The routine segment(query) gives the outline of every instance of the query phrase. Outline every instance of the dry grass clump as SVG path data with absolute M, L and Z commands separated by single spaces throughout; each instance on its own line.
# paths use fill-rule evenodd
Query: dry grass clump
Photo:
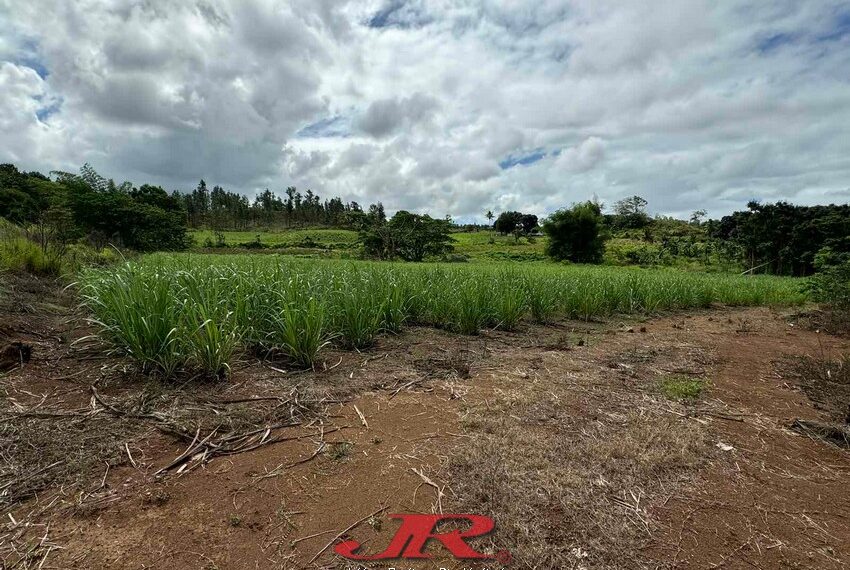
M 493 548 L 507 548 L 513 555 L 513 568 L 582 568 L 641 567 L 639 548 L 646 543 L 655 524 L 646 508 L 663 494 L 665 486 L 704 462 L 709 447 L 699 426 L 666 412 L 655 401 L 623 393 L 613 393 L 609 387 L 558 383 L 545 385 L 533 378 L 527 390 L 499 393 L 497 400 L 469 409 L 465 418 L 466 429 L 474 434 L 450 459 L 449 468 L 459 512 L 477 512 L 495 517 L 496 530 L 491 538 Z
M 837 309 L 826 305 L 822 305 L 818 308 L 805 307 L 807 308 L 796 312 L 788 318 L 793 326 L 799 326 L 809 330 L 817 331 L 838 336 L 845 336 L 850 334 L 850 311 L 843 309 Z
M 796 419 L 791 424 L 791 428 L 809 436 L 821 439 L 844 448 L 850 448 L 850 355 L 845 355 L 834 360 L 825 356 L 816 357 L 810 356 L 792 357 L 778 364 L 782 375 L 792 379 L 814 403 L 815 407 L 824 411 L 826 416 L 826 422 Z
M 106 416 L 66 415 L 35 412 L 31 414 L 23 413 L 0 413 L 0 496 L 0 509 L 5 509 L 47 488 L 63 485 L 73 485 L 92 478 L 93 471 L 105 469 L 105 463 L 120 461 L 124 443 L 134 430 L 130 422 Z
M 38 517 L 32 513 L 58 504 L 54 499 L 57 492 L 66 492 L 68 501 L 74 505 L 91 495 L 99 495 L 100 478 L 108 467 L 124 463 L 123 446 L 138 433 L 138 428 L 130 421 L 98 414 L 89 416 L 80 411 L 19 410 L 6 408 L 0 412 L 0 512 L 6 513 L 0 527 L 0 568 L 33 569 L 42 568 L 45 560 L 58 546 L 51 541 L 49 525 L 31 522 Z M 29 513 L 14 512 L 15 508 L 32 496 L 40 499 L 29 503 Z M 41 498 L 42 491 L 53 491 Z
M 45 489 L 76 488 L 82 482 L 97 479 L 108 464 L 114 466 L 129 462 L 126 445 L 153 429 L 189 442 L 214 433 L 215 440 L 227 441 L 268 426 L 290 426 L 323 412 L 328 397 L 320 389 L 294 387 L 266 397 L 229 398 L 218 395 L 205 383 L 188 384 L 178 388 L 151 380 L 143 389 L 120 396 L 107 396 L 93 390 L 92 406 L 79 409 L 62 409 L 37 406 L 27 409 L 19 405 L 0 410 L 0 509 L 10 508 Z
M 837 358 L 809 356 L 792 357 L 779 365 L 785 376 L 793 379 L 809 398 L 815 403 L 816 407 L 827 412 L 829 419 L 839 423 L 850 423 L 850 354 Z

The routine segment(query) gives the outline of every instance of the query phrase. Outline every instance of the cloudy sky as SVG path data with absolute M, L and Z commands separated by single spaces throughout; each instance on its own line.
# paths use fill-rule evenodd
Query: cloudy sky
M 850 201 L 850 7 L 846 0 L 501 0 L 387 0 L 365 1 L 319 0 L 82 1 L 0 0 L 0 160 L 26 169 L 75 171 L 87 161 L 105 176 L 189 191 L 200 179 L 251 195 L 266 187 L 279 191 L 290 185 L 365 203 L 381 200 L 390 212 L 401 208 L 479 220 L 486 210 L 516 209 L 542 214 L 595 195 L 606 204 L 636 193 L 649 199 L 651 212 L 684 216 L 701 207 L 716 216 L 742 207 L 751 199 L 820 203 Z

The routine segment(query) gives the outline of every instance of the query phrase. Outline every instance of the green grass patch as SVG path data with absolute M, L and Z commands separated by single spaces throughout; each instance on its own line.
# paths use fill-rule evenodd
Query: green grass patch
M 343 250 L 355 247 L 358 237 L 357 231 L 338 229 L 293 229 L 276 231 L 225 231 L 220 233 L 224 240 L 225 247 L 254 247 L 258 243 L 264 248 L 287 249 L 293 248 L 306 249 L 316 249 Z M 194 239 L 194 248 L 216 247 L 218 240 L 216 233 L 211 230 L 193 230 L 188 233 Z
M 49 249 L 46 251 L 37 244 L 24 237 L 5 235 L 0 240 L 0 270 L 5 270 L 23 273 L 29 273 L 37 275 L 58 275 L 62 269 L 62 257 L 57 253 Z
M 495 232 L 483 231 L 475 232 L 460 232 L 452 233 L 451 237 L 455 240 L 455 254 L 464 255 L 473 260 L 490 262 L 509 261 L 525 262 L 534 261 L 544 261 L 548 259 L 545 254 L 546 237 L 533 238 L 521 237 L 517 240 L 512 236 L 502 236 Z
M 688 402 L 693 402 L 699 399 L 706 387 L 706 381 L 702 379 L 690 377 L 682 375 L 673 375 L 662 378 L 659 382 L 659 388 L 665 397 L 672 400 Z

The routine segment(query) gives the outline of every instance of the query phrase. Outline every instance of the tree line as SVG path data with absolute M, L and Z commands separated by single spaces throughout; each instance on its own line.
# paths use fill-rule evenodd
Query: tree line
M 282 197 L 267 189 L 250 201 L 247 196 L 215 186 L 210 190 L 203 179 L 192 192 L 166 191 L 160 186 L 145 184 L 137 187 L 128 182 L 119 184 L 102 176 L 86 163 L 77 174 L 53 170 L 50 177 L 38 172 L 23 172 L 11 164 L 1 164 L 0 169 L 0 216 L 24 228 L 45 246 L 48 241 L 59 247 L 84 238 L 97 248 L 109 243 L 140 251 L 180 250 L 190 246 L 187 229 L 206 227 L 215 230 L 243 230 L 253 227 L 282 227 L 317 226 L 359 228 L 364 211 L 356 201 L 345 203 L 338 197 L 323 201 L 309 189 L 303 195 L 295 187 L 288 187 Z M 379 203 L 369 206 L 369 212 L 377 212 L 383 217 L 384 206 Z
M 418 260 L 446 255 L 452 250 L 450 233 L 459 229 L 450 220 L 399 211 L 389 220 L 380 202 L 363 209 L 357 202 L 344 202 L 340 197 L 322 200 L 318 194 L 289 187 L 280 195 L 267 189 L 252 199 L 216 185 L 209 189 L 204 179 L 190 193 L 168 192 L 156 185 L 119 184 L 98 174 L 90 165 L 84 165 L 78 174 L 53 171 L 49 177 L 37 172 L 22 172 L 9 163 L 0 165 L 0 216 L 22 227 L 41 243 L 64 244 L 83 239 L 96 246 L 112 243 L 139 251 L 178 250 L 189 247 L 188 228 L 207 227 L 216 230 L 243 230 L 253 227 L 292 227 L 323 226 L 358 230 L 364 254 L 372 258 Z M 591 200 L 557 211 L 541 222 L 536 215 L 514 211 L 486 215 L 493 231 L 506 235 L 531 237 L 541 230 L 548 236 L 547 253 L 554 259 L 588 263 L 601 262 L 606 240 L 613 236 L 641 240 L 673 255 L 694 256 L 711 252 L 736 260 L 759 272 L 805 276 L 815 272 L 818 256 L 850 255 L 850 205 L 798 206 L 783 202 L 773 204 L 749 203 L 746 210 L 735 212 L 718 220 L 705 220 L 705 211 L 697 210 L 688 221 L 649 216 L 646 199 L 634 195 L 615 203 L 610 213 L 603 213 L 603 205 Z M 631 262 L 646 263 L 637 253 Z
M 799 206 L 784 202 L 769 204 L 750 202 L 747 210 L 735 212 L 716 221 L 710 221 L 710 233 L 713 237 L 736 244 L 740 247 L 742 256 L 751 268 L 763 267 L 766 273 L 803 276 L 812 274 L 816 268 L 816 258 L 825 248 L 834 254 L 850 254 L 850 205 Z
M 208 227 L 215 230 L 245 230 L 257 226 L 287 228 L 313 226 L 352 227 L 352 216 L 363 211 L 356 201 L 344 202 L 339 196 L 323 201 L 319 195 L 308 189 L 304 194 L 294 187 L 287 187 L 282 197 L 266 188 L 251 201 L 244 194 L 228 191 L 217 185 L 210 190 L 202 179 L 197 187 L 189 193 L 179 195 L 186 211 L 188 225 L 193 228 Z
M 551 214 L 540 227 L 548 237 L 547 253 L 555 259 L 592 263 L 601 261 L 605 241 L 613 236 L 632 237 L 654 244 L 673 255 L 697 256 L 709 251 L 743 263 L 749 270 L 780 275 L 807 276 L 818 270 L 818 259 L 850 256 L 850 204 L 837 205 L 801 206 L 781 201 L 773 204 L 748 203 L 747 210 L 737 211 L 718 220 L 705 220 L 706 210 L 696 210 L 687 221 L 651 216 L 646 212 L 647 200 L 639 196 L 631 196 L 616 202 L 608 214 L 603 213 L 601 204 L 589 200 Z M 529 235 L 537 226 L 537 217 L 514 211 L 500 213 L 492 229 L 502 234 Z M 495 217 L 488 210 L 487 219 Z
M 46 249 L 48 245 L 58 249 L 83 238 L 98 249 L 111 242 L 137 251 L 170 250 L 185 249 L 189 244 L 184 206 L 180 194 L 169 194 L 160 187 L 146 184 L 136 187 L 129 183 L 118 184 L 101 176 L 86 164 L 78 174 L 52 171 L 53 179 L 37 172 L 21 172 L 12 164 L 2 164 L 0 168 L 0 216 L 22 227 Z

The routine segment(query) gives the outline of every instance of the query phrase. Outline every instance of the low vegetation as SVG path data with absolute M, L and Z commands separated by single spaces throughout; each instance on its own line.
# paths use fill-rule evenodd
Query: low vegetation
M 669 399 L 689 403 L 693 402 L 699 399 L 703 392 L 705 387 L 705 382 L 703 379 L 680 375 L 671 375 L 661 379 L 659 383 L 659 387 L 664 396 Z
M 811 298 L 821 304 L 821 311 L 815 320 L 817 327 L 833 333 L 846 333 L 850 331 L 850 253 L 837 252 L 826 246 L 815 257 L 815 266 L 818 272 L 809 279 L 807 285 Z
M 193 230 L 188 233 L 195 247 L 208 249 L 213 248 L 266 249 L 314 249 L 331 251 L 352 249 L 357 245 L 358 235 L 356 231 L 343 229 L 329 229 L 321 228 L 272 231 L 267 228 L 259 228 L 255 231 L 231 231 Z
M 806 298 L 794 280 L 771 277 L 742 277 L 653 270 L 628 270 L 602 267 L 534 265 L 521 272 L 508 267 L 442 264 L 395 264 L 368 262 L 297 260 L 276 256 L 195 256 L 180 254 L 155 254 L 117 268 L 88 270 L 81 277 L 81 294 L 101 329 L 102 336 L 134 358 L 143 368 L 169 376 L 185 368 L 216 377 L 226 374 L 228 361 L 239 346 L 266 355 L 282 355 L 300 366 L 311 366 L 328 343 L 351 348 L 367 348 L 381 332 L 396 332 L 408 323 L 439 327 L 465 334 L 476 334 L 484 327 L 513 330 L 525 319 L 545 322 L 560 318 L 594 319 L 620 313 L 630 314 L 703 307 L 719 302 L 730 305 L 798 304 Z
M 71 273 L 84 266 L 94 266 L 107 264 L 121 259 L 113 248 L 103 248 L 99 250 L 87 244 L 62 244 L 39 237 L 7 221 L 0 219 L 0 271 L 8 271 L 50 277 Z

